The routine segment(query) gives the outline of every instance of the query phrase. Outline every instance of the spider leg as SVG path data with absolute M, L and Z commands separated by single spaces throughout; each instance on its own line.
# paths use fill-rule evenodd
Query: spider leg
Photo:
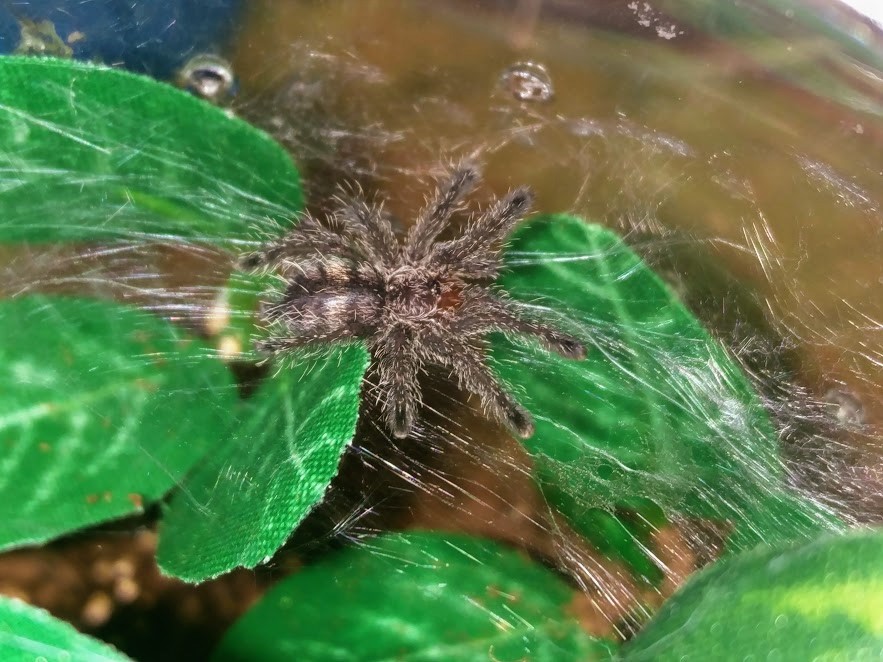
M 499 246 L 530 210 L 534 196 L 528 187 L 518 187 L 497 201 L 484 213 L 468 224 L 460 236 L 452 240 L 438 243 L 431 251 L 431 261 L 435 264 L 449 265 L 475 278 L 494 278 L 499 270 Z
M 461 199 L 474 188 L 479 178 L 478 170 L 468 165 L 457 166 L 446 181 L 439 185 L 426 207 L 421 213 L 408 234 L 405 245 L 406 259 L 413 261 L 419 260 L 428 255 L 435 240 L 444 229 L 451 216 L 457 210 Z
M 490 331 L 498 331 L 508 335 L 529 337 L 537 339 L 545 349 L 570 359 L 584 359 L 588 353 L 585 344 L 576 338 L 540 321 L 525 311 L 523 304 L 491 294 L 482 290 L 474 290 L 463 300 L 453 332 L 468 335 L 482 335 Z
M 323 225 L 310 215 L 305 215 L 299 221 L 297 225 L 281 237 L 270 241 L 256 251 L 242 257 L 239 261 L 238 266 L 245 269 L 253 269 L 274 267 L 287 258 L 296 258 L 311 254 L 327 255 L 331 254 L 352 260 L 361 260 L 365 258 L 365 249 L 340 230 Z
M 484 353 L 478 348 L 453 336 L 445 336 L 444 340 L 432 344 L 441 345 L 433 350 L 433 358 L 450 367 L 457 379 L 461 388 L 478 396 L 484 410 L 490 415 L 507 426 L 517 435 L 522 438 L 530 437 L 535 429 L 532 416 L 503 386 L 485 362 Z
M 343 226 L 345 235 L 362 247 L 363 252 L 386 264 L 391 264 L 396 258 L 399 252 L 399 243 L 395 235 L 389 220 L 384 214 L 382 205 L 370 204 L 360 197 L 354 199 L 346 200 L 342 198 L 337 199 L 339 206 L 335 218 Z
M 411 433 L 416 416 L 416 411 L 421 402 L 421 395 L 418 379 L 418 374 L 422 366 L 416 346 L 416 340 L 402 328 L 394 327 L 381 338 L 373 347 L 374 360 L 378 383 L 379 400 L 387 422 L 387 426 L 396 438 L 405 438 Z

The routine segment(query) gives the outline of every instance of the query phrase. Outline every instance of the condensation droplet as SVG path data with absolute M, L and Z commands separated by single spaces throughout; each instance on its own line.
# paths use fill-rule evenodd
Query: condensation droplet
M 236 82 L 232 67 L 227 61 L 220 57 L 212 54 L 199 54 L 187 61 L 177 72 L 176 79 L 178 86 L 202 98 L 215 103 L 221 102 L 233 94 Z
M 824 395 L 824 401 L 828 406 L 832 415 L 834 416 L 839 424 L 845 427 L 858 427 L 863 425 L 865 420 L 864 415 L 864 409 L 860 400 L 854 395 L 848 391 L 841 389 L 831 389 Z
M 532 102 L 545 102 L 550 100 L 554 94 L 551 78 L 546 68 L 541 64 L 533 62 L 519 62 L 506 69 L 500 77 L 500 84 L 503 89 L 517 100 Z

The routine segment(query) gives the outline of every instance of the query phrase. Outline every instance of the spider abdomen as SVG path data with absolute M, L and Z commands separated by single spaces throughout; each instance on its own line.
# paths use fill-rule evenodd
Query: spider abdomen
M 382 300 L 377 293 L 365 290 L 346 290 L 330 289 L 318 293 L 285 299 L 267 311 L 267 318 L 283 323 L 293 336 L 346 338 L 357 337 L 368 337 L 374 332 L 380 321 L 378 312 L 382 307 Z

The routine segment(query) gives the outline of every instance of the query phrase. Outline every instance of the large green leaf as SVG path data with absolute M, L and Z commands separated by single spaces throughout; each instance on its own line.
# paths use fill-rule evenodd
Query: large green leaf
M 318 357 L 299 359 L 265 382 L 251 400 L 231 438 L 186 480 L 181 491 L 173 498 L 163 521 L 157 559 L 164 572 L 188 581 L 202 581 L 240 566 L 251 568 L 269 559 L 323 496 L 338 467 L 342 453 L 352 440 L 358 415 L 361 382 L 369 361 L 367 351 L 359 344 L 342 346 Z
M 624 659 L 630 662 L 680 660 L 745 660 L 754 659 L 871 661 L 883 658 L 883 533 L 866 531 L 838 537 L 828 536 L 811 543 L 784 550 L 763 548 L 721 561 L 694 578 L 664 605 L 658 614 L 624 650 Z
M 173 87 L 126 72 L 68 60 L 4 57 L 0 58 L 0 222 L 0 242 L 49 242 L 122 238 L 134 239 L 179 237 L 211 242 L 231 242 L 251 238 L 260 227 L 269 232 L 290 219 L 303 203 L 298 175 L 285 152 L 268 136 L 244 122 Z
M 28 605 L 18 600 L 0 596 L 0 657 L 5 662 L 34 662 L 42 660 L 48 662 L 67 660 L 74 662 L 128 662 L 128 658 L 108 645 L 78 632 L 70 625 L 51 616 L 48 612 Z
M 496 543 L 462 536 L 427 533 L 391 534 L 346 550 L 320 563 L 304 569 L 275 587 L 229 631 L 214 657 L 217 662 L 247 660 L 262 662 L 289 660 L 316 661 L 444 660 L 511 661 L 609 660 L 613 657 L 611 644 L 588 636 L 567 609 L 574 593 L 557 575 Z
M 0 302 L 0 472 L 0 548 L 41 542 L 81 527 L 136 512 L 171 489 L 201 456 L 224 437 L 237 396 L 231 375 L 203 344 L 187 337 L 165 321 L 138 310 L 101 300 L 34 296 Z
M 569 314 L 571 331 L 585 338 L 590 350 L 586 361 L 569 361 L 500 340 L 495 354 L 501 375 L 524 390 L 523 401 L 537 418 L 536 434 L 525 442 L 535 459 L 536 475 L 546 496 L 584 535 L 596 534 L 597 510 L 633 509 L 640 512 L 649 501 L 658 505 L 667 514 L 728 520 L 735 525 L 737 546 L 747 547 L 761 540 L 787 539 L 818 529 L 815 506 L 797 500 L 784 490 L 775 434 L 766 413 L 739 367 L 644 263 L 612 232 L 574 217 L 559 215 L 528 222 L 517 232 L 507 254 L 508 271 L 501 283 L 514 297 Z

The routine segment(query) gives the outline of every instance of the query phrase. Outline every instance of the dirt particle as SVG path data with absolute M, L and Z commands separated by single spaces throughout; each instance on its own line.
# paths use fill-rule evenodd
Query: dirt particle
M 114 606 L 111 598 L 106 592 L 94 592 L 87 600 L 84 606 L 81 614 L 81 618 L 84 623 L 91 627 L 98 627 L 107 623 L 112 615 Z
M 116 600 L 122 604 L 129 604 L 135 601 L 140 596 L 141 590 L 139 584 L 131 577 L 121 577 L 114 585 L 113 593 Z

